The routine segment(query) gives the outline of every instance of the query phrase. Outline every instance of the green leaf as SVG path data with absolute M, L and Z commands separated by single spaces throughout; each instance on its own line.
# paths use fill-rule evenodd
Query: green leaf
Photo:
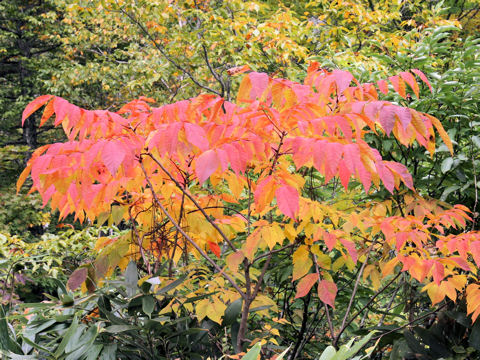
M 156 301 L 155 300 L 153 296 L 146 296 L 142 297 L 142 311 L 150 317 L 154 309 Z
M 125 283 L 127 294 L 130 297 L 135 295 L 137 291 L 138 287 L 137 285 L 138 279 L 137 265 L 134 261 L 130 261 L 125 271 Z
M 289 350 L 290 350 L 291 346 L 291 345 L 286 349 L 282 352 L 282 353 L 277 356 L 275 360 L 282 360 Z
M 115 334 L 131 330 L 139 330 L 139 327 L 131 325 L 113 325 L 104 328 L 103 331 Z
M 54 355 L 57 359 L 64 351 L 67 345 L 76 331 L 78 327 L 78 320 L 76 316 L 75 316 L 68 330 L 67 331 L 63 336 L 63 338 L 61 342 L 57 348 L 54 354 Z
M 334 347 L 330 345 L 323 351 L 319 359 L 320 360 L 331 360 L 335 359 L 337 353 Z
M 240 314 L 242 309 L 242 300 L 241 298 L 234 301 L 227 307 L 225 311 L 224 316 L 223 324 L 228 326 L 234 323 Z
M 452 167 L 453 163 L 453 158 L 451 157 L 447 157 L 449 158 L 444 159 L 441 165 L 441 169 L 442 173 L 445 173 L 449 171 Z
M 469 337 L 469 345 L 476 349 L 476 350 L 480 350 L 480 321 L 476 321 L 473 326 L 472 329 L 471 333 Z
M 480 148 L 480 137 L 475 135 L 473 136 L 472 137 L 472 141 L 477 148 Z
M 242 360 L 256 360 L 259 354 L 260 354 L 261 346 L 260 342 L 257 342 L 242 358 Z
M 52 356 L 54 356 L 54 354 L 48 349 L 38 344 L 33 341 L 32 341 L 26 337 L 23 337 L 23 339 L 26 343 L 34 348 L 42 351 Z
M 346 354 L 344 359 L 347 359 L 353 356 L 359 352 L 371 338 L 374 334 L 374 332 L 370 332 L 369 334 L 358 341 L 356 342 L 354 346 L 350 348 Z

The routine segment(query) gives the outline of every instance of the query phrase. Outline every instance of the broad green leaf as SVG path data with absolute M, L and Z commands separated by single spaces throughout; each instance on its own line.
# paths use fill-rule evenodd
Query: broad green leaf
M 447 157 L 449 158 L 446 158 L 442 161 L 441 168 L 442 173 L 445 173 L 451 170 L 453 163 L 453 158 L 451 157 Z
M 260 342 L 257 342 L 242 358 L 242 360 L 257 360 L 258 355 L 260 354 L 261 346 Z

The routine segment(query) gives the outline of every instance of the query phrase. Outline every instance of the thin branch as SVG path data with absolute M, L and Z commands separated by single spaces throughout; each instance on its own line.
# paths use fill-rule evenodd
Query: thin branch
M 361 267 L 358 273 L 350 299 L 344 316 L 340 330 L 338 334 L 335 338 L 333 342 L 333 346 L 336 347 L 339 339 L 345 328 L 345 325 L 348 317 L 357 291 L 358 285 L 363 274 L 363 272 L 368 262 L 371 250 L 372 250 L 374 245 L 375 245 L 375 241 L 373 241 L 367 251 L 367 253 L 366 258 Z
M 155 47 L 165 58 L 168 61 L 176 68 L 184 73 L 190 78 L 193 83 L 202 88 L 217 95 L 221 96 L 221 93 L 199 82 L 189 71 L 174 60 L 173 59 L 162 46 L 160 46 L 143 24 L 138 21 L 133 15 L 123 9 L 123 7 L 117 3 L 118 7 L 120 8 L 120 12 L 127 16 L 134 24 L 138 26 L 140 30 L 145 34 Z
M 155 192 L 152 184 L 144 166 L 140 158 L 139 162 L 145 177 L 145 178 L 150 188 L 154 200 L 163 212 L 174 226 L 195 249 L 223 276 L 228 280 L 243 299 L 247 299 L 246 295 L 231 277 L 222 270 L 208 255 L 204 250 L 200 248 L 198 244 L 187 234 L 185 232 L 159 200 Z
M 389 281 L 382 289 L 372 296 L 368 302 L 359 310 L 355 313 L 352 317 L 345 325 L 345 326 L 338 335 L 339 337 L 345 329 L 357 318 L 359 314 L 369 307 L 370 304 L 394 282 L 402 273 L 403 272 L 399 272 L 396 276 Z
M 403 325 L 389 331 L 371 339 L 372 340 L 376 340 L 384 336 L 402 329 L 413 324 L 414 323 L 436 313 L 441 310 L 448 305 L 445 303 L 437 308 L 437 309 L 427 313 Z
M 163 165 L 163 164 L 151 154 L 145 154 L 152 158 L 154 161 L 166 174 L 175 184 L 182 192 L 184 195 L 188 197 L 199 210 L 203 215 L 208 222 L 213 226 L 223 239 L 229 246 L 232 250 L 236 252 L 237 250 L 233 244 L 218 226 L 210 217 L 205 211 L 203 207 L 201 207 L 198 203 L 175 178 Z
M 221 87 L 221 91 L 220 96 L 223 97 L 224 97 L 225 93 L 225 84 L 222 78 L 213 68 L 210 63 L 208 55 L 207 50 L 204 44 L 202 44 L 203 53 L 204 55 L 205 61 L 209 70 L 217 81 L 219 82 Z

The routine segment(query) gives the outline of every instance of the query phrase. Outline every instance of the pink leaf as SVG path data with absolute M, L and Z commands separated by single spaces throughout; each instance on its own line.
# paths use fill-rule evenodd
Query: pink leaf
M 126 155 L 125 151 L 121 145 L 116 141 L 108 141 L 105 145 L 101 154 L 101 157 L 104 164 L 113 176 L 115 175 L 120 165 L 124 159 Z
M 417 98 L 419 98 L 419 88 L 417 83 L 413 75 L 409 72 L 401 72 L 400 75 L 405 82 L 410 86 Z
M 340 239 L 340 241 L 345 248 L 346 248 L 348 253 L 352 259 L 355 264 L 356 264 L 358 257 L 357 251 L 355 245 L 353 241 L 348 240 L 344 239 Z
M 208 179 L 217 169 L 220 164 L 219 158 L 214 150 L 208 150 L 203 153 L 197 158 L 196 163 L 195 171 L 200 183 L 202 183 Z
M 333 70 L 332 75 L 334 76 L 336 85 L 337 85 L 337 92 L 339 95 L 343 93 L 345 89 L 349 86 L 354 77 L 353 76 L 350 72 L 346 71 L 338 70 Z
M 427 78 L 423 72 L 417 69 L 412 69 L 411 71 L 416 74 L 416 75 L 420 77 L 420 78 L 429 88 L 432 93 L 433 93 L 433 91 L 432 87 Z
M 293 219 L 295 219 L 299 206 L 299 195 L 297 190 L 293 187 L 288 185 L 284 185 L 277 188 L 275 192 L 275 195 L 277 199 L 277 203 L 280 210 L 283 214 Z
M 326 304 L 332 306 L 330 307 L 334 308 L 334 303 L 337 292 L 337 287 L 335 283 L 331 281 L 323 280 L 322 279 L 319 283 L 318 288 L 318 293 L 320 300 Z
M 394 114 L 395 109 L 394 106 L 389 105 L 391 106 L 383 106 L 380 111 L 379 121 L 387 135 L 388 136 L 389 136 L 394 127 L 395 123 L 395 119 Z
M 374 165 L 376 165 L 377 172 L 385 187 L 390 193 L 393 193 L 393 191 L 395 183 L 394 176 L 390 170 L 390 169 L 386 167 L 383 163 L 379 162 L 378 162 Z
M 377 83 L 378 87 L 383 94 L 388 94 L 388 83 L 384 80 L 378 80 Z
M 470 244 L 470 251 L 474 259 L 474 260 L 478 267 L 480 267 L 480 241 L 475 241 Z
M 251 83 L 251 100 L 255 100 L 255 98 L 260 98 L 266 89 L 268 85 L 269 81 L 269 78 L 267 74 L 263 73 L 251 72 L 249 76 Z
M 206 136 L 206 134 L 203 128 L 196 124 L 189 123 L 185 123 L 184 125 L 186 137 L 188 142 L 199 148 L 200 150 L 204 151 L 209 148 L 209 142 Z
M 44 95 L 37 98 L 28 104 L 24 110 L 22 116 L 22 126 L 27 118 L 34 112 L 37 110 L 47 102 L 54 96 L 50 95 Z
M 404 107 L 398 106 L 394 106 L 395 114 L 396 114 L 400 120 L 404 129 L 406 129 L 409 124 L 411 123 L 412 117 L 410 110 L 410 109 Z

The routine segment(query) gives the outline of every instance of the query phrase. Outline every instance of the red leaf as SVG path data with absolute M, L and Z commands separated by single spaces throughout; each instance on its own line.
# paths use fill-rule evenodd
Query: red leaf
M 442 281 L 445 276 L 444 270 L 444 266 L 440 263 L 436 261 L 434 261 L 434 264 L 432 269 L 432 273 L 434 281 L 437 285 L 440 285 L 441 279 Z
M 220 257 L 221 254 L 219 245 L 217 243 L 211 242 L 209 240 L 208 245 L 210 250 L 218 257 Z
M 47 102 L 54 96 L 52 95 L 44 95 L 37 98 L 28 104 L 24 110 L 22 116 L 22 126 L 27 118 L 34 112 L 37 110 Z
M 300 280 L 297 285 L 297 292 L 295 298 L 300 298 L 308 294 L 310 290 L 317 281 L 318 281 L 319 277 L 317 273 L 312 273 L 307 275 Z
M 190 123 L 185 123 L 184 125 L 186 137 L 188 142 L 199 148 L 200 150 L 204 151 L 209 148 L 209 142 L 206 136 L 204 129 L 198 125 Z
M 293 219 L 295 219 L 299 206 L 299 195 L 297 190 L 293 186 L 284 185 L 276 189 L 275 194 L 280 211 L 285 215 Z
M 199 180 L 201 184 L 209 178 L 211 174 L 215 172 L 220 164 L 219 158 L 214 150 L 208 150 L 203 153 L 197 158 L 196 163 L 195 171 Z
M 75 290 L 87 279 L 88 269 L 84 267 L 82 268 L 76 269 L 72 274 L 68 280 L 67 285 L 67 286 L 71 291 Z
M 343 160 L 340 162 L 338 174 L 340 178 L 342 185 L 345 189 L 349 189 L 348 188 L 349 181 L 351 174 L 346 165 L 344 160 Z
M 121 145 L 116 141 L 108 141 L 105 145 L 101 154 L 101 157 L 104 164 L 114 177 L 120 165 L 124 159 L 126 155 L 125 151 Z
M 318 288 L 318 293 L 320 300 L 324 302 L 325 304 L 330 305 L 333 309 L 334 307 L 334 303 L 337 292 L 337 287 L 335 283 L 331 281 L 323 280 L 322 279 L 319 283 Z

